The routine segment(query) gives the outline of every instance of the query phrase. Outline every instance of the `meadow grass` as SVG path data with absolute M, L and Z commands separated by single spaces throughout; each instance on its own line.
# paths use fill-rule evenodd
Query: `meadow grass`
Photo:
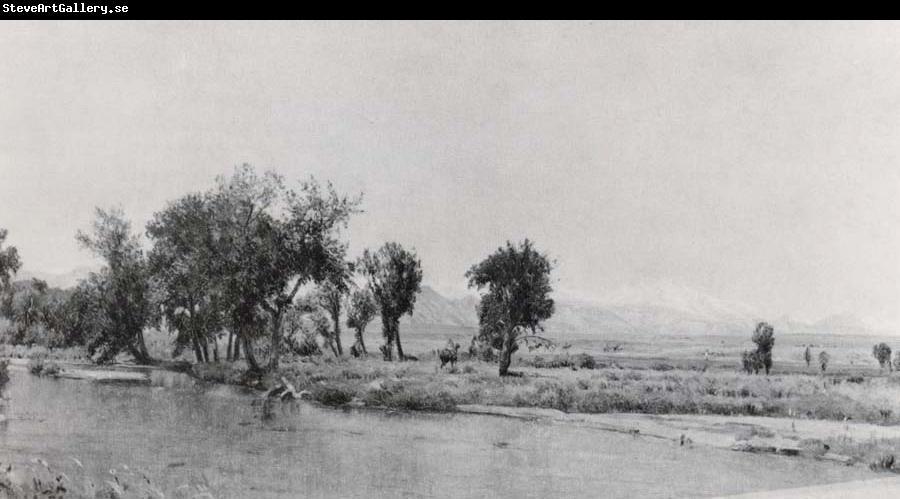
M 650 364 L 655 367 L 602 367 L 591 369 L 574 367 L 556 368 L 530 367 L 535 363 L 525 358 L 516 365 L 521 376 L 500 378 L 495 364 L 473 360 L 462 361 L 454 368 L 439 369 L 437 361 L 426 354 L 417 362 L 385 362 L 379 359 L 338 359 L 328 356 L 300 358 L 284 362 L 280 370 L 260 386 L 273 385 L 282 375 L 299 390 L 306 390 L 313 399 L 326 405 L 337 406 L 353 402 L 367 406 L 409 410 L 452 411 L 457 405 L 474 404 L 557 409 L 564 412 L 591 413 L 704 414 L 776 416 L 813 419 L 865 421 L 882 424 L 900 423 L 900 377 L 880 376 L 852 379 L 842 375 L 786 374 L 759 376 L 722 369 L 685 369 L 665 364 Z M 194 375 L 210 381 L 245 385 L 247 380 L 240 367 L 222 363 L 194 367 Z

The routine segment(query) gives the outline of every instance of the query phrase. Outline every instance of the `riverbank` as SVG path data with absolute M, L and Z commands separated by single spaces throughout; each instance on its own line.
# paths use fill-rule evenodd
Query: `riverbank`
M 16 369 L 5 393 L 8 421 L 0 432 L 0 463 L 14 463 L 14 469 L 43 469 L 42 459 L 54 473 L 64 473 L 78 484 L 87 477 L 97 486 L 127 479 L 126 472 L 148 477 L 168 497 L 190 497 L 207 492 L 216 498 L 361 497 L 612 497 L 711 497 L 744 492 L 838 482 L 878 477 L 862 466 L 845 466 L 794 457 L 739 452 L 618 431 L 603 431 L 580 423 L 451 412 L 398 411 L 345 407 L 339 410 L 304 402 L 275 403 L 267 414 L 260 392 L 222 385 L 183 384 L 170 389 L 157 386 L 98 383 L 36 376 Z M 371 466 L 372 462 L 391 462 L 390 474 Z
M 536 368 L 530 358 L 515 367 L 521 376 L 500 378 L 493 363 L 467 360 L 452 368 L 440 369 L 436 361 L 425 356 L 421 361 L 387 362 L 372 357 L 365 359 L 306 358 L 284 361 L 277 374 L 253 375 L 243 362 L 190 365 L 189 374 L 201 382 L 244 386 L 263 391 L 285 379 L 304 397 L 325 406 L 407 411 L 470 412 L 531 418 L 538 414 L 553 422 L 591 421 L 594 428 L 688 442 L 728 449 L 780 453 L 855 463 L 878 463 L 884 456 L 900 455 L 900 432 L 895 405 L 900 398 L 900 381 L 890 376 L 869 377 L 823 376 L 797 374 L 754 376 L 722 370 L 680 369 L 665 365 L 577 367 L 582 362 L 564 363 L 565 368 Z M 167 367 L 112 366 L 96 369 L 83 364 L 64 364 L 57 376 L 103 382 L 150 383 L 150 372 Z M 13 360 L 14 367 L 26 361 Z

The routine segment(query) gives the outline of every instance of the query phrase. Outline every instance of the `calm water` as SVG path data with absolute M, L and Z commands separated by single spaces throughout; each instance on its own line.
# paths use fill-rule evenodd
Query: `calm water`
M 74 456 L 96 477 L 123 465 L 143 471 L 170 490 L 183 483 L 204 479 L 217 497 L 567 497 L 667 497 L 711 495 L 860 478 L 861 470 L 793 458 L 751 455 L 723 450 L 678 447 L 673 443 L 571 426 L 526 422 L 488 416 L 393 413 L 323 409 L 300 403 L 278 407 L 271 419 L 263 419 L 257 395 L 229 387 L 200 387 L 184 375 L 154 374 L 154 386 L 113 386 L 81 381 L 38 378 L 15 370 L 5 393 L 4 413 L 10 420 L 0 427 L 0 461 L 9 462 L 40 457 L 64 469 Z

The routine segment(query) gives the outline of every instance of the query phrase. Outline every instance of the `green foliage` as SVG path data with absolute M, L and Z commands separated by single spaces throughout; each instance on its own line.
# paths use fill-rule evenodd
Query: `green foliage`
M 506 375 L 512 353 L 518 349 L 518 340 L 528 338 L 527 334 L 535 335 L 542 328 L 541 324 L 554 313 L 554 302 L 549 296 L 552 290 L 550 279 L 552 263 L 547 256 L 537 251 L 530 240 L 526 239 L 517 246 L 509 242 L 481 262 L 473 266 L 466 274 L 470 287 L 486 291 L 481 298 L 478 311 L 481 337 L 495 348 L 501 349 L 500 375 Z

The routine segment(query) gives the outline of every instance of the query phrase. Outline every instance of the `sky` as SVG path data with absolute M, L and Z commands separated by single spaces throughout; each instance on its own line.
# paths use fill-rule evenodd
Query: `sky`
M 447 293 L 465 290 L 464 271 L 506 241 L 529 238 L 555 259 L 554 284 L 564 295 L 601 300 L 624 288 L 666 282 L 750 305 L 770 317 L 789 315 L 812 319 L 845 312 L 895 325 L 900 319 L 900 23 L 763 22 L 356 22 L 5 22 L 0 33 L 0 220 L 30 271 L 62 272 L 99 263 L 75 243 L 75 230 L 89 227 L 94 206 L 121 206 L 139 230 L 170 199 L 212 186 L 214 178 L 242 163 L 279 172 L 293 182 L 313 175 L 348 193 L 363 193 L 364 213 L 355 217 L 346 233 L 353 254 L 390 240 L 415 248 L 423 263 L 426 282 Z

